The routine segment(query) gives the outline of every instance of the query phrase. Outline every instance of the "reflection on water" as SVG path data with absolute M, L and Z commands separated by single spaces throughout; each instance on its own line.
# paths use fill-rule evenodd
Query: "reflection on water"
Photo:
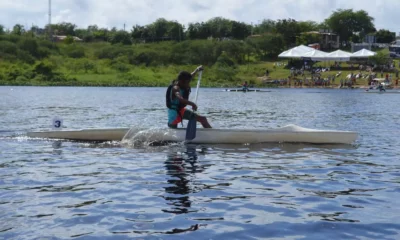
M 180 214 L 189 213 L 191 206 L 191 202 L 189 198 L 188 194 L 194 191 L 195 187 L 193 184 L 192 180 L 197 170 L 197 155 L 195 147 L 188 147 L 186 152 L 183 153 L 175 152 L 173 148 L 168 152 L 167 160 L 165 162 L 166 172 L 170 177 L 167 181 L 169 186 L 165 188 L 166 193 L 170 193 L 164 199 L 171 202 L 167 204 L 171 206 L 172 210 L 162 210 L 170 213 Z
M 188 145 L 184 147 L 185 152 L 179 152 L 180 149 L 172 147 L 168 149 L 167 157 L 165 162 L 166 174 L 169 176 L 167 180 L 168 186 L 164 187 L 166 194 L 164 198 L 167 202 L 168 209 L 162 209 L 163 212 L 175 214 L 186 214 L 192 212 L 197 212 L 198 210 L 192 208 L 192 202 L 190 199 L 190 194 L 200 190 L 198 185 L 196 187 L 196 173 L 200 173 L 204 171 L 205 167 L 200 164 L 197 160 L 198 158 L 198 154 L 196 150 L 196 146 Z M 174 229 L 173 232 L 176 233 L 187 231 L 193 231 L 198 229 L 198 223 L 186 229 Z

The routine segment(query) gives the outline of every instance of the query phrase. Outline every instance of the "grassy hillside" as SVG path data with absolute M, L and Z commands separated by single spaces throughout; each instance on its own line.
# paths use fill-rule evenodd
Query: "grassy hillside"
M 167 86 L 177 75 L 180 70 L 192 71 L 199 65 L 203 65 L 205 69 L 201 86 L 214 87 L 234 87 L 245 81 L 258 86 L 266 86 L 261 82 L 267 68 L 270 72 L 269 79 L 286 79 L 290 74 L 290 70 L 282 65 L 289 60 L 265 60 L 266 52 L 258 51 L 257 46 L 250 50 L 244 41 L 220 41 L 198 40 L 179 42 L 166 42 L 130 45 L 114 45 L 105 42 L 89 43 L 78 43 L 68 42 L 54 43 L 26 36 L 0 35 L 0 85 L 70 86 Z M 330 67 L 334 62 L 328 62 L 315 65 Z M 322 73 L 322 77 L 335 74 L 339 71 Z M 353 71 L 343 70 L 342 78 Z M 274 66 L 274 63 L 281 63 L 282 66 Z M 366 84 L 363 80 L 357 84 Z M 344 68 L 349 66 L 342 64 Z

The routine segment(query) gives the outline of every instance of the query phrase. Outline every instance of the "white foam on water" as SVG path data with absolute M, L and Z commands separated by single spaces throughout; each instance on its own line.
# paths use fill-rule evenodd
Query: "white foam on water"
M 153 144 L 162 142 L 168 135 L 168 139 L 170 139 L 176 137 L 173 131 L 168 130 L 170 129 L 164 128 L 157 128 L 155 127 L 146 129 L 135 126 L 134 126 L 126 133 L 121 142 L 121 144 L 132 147 L 143 146 L 148 146 Z

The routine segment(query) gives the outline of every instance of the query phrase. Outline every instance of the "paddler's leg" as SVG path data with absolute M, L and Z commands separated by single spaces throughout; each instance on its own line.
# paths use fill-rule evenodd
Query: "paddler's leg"
M 195 114 L 196 118 L 196 120 L 202 124 L 203 128 L 212 128 L 210 124 L 208 122 L 206 117 L 197 115 L 198 114 Z
M 168 127 L 173 128 L 173 129 L 177 128 L 178 122 L 179 124 L 182 120 L 180 116 L 176 110 L 172 109 L 168 109 Z
M 183 118 L 187 120 L 189 120 L 193 118 L 196 118 L 196 121 L 201 123 L 204 129 L 205 128 L 212 128 L 210 124 L 208 122 L 206 118 L 206 117 L 198 115 L 199 114 L 194 113 L 191 111 L 186 109 L 183 114 Z

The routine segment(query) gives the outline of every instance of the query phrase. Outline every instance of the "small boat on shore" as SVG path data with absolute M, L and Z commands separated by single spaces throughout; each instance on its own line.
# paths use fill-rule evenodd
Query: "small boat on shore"
M 356 140 L 358 136 L 357 132 L 348 131 L 326 130 L 322 130 L 306 128 L 294 125 L 289 125 L 284 127 L 272 129 L 207 129 L 201 128 L 197 130 L 197 137 L 187 143 L 210 144 L 234 144 L 257 143 L 302 143 L 325 144 L 350 144 Z M 186 129 L 168 129 L 170 128 L 160 129 L 116 128 L 114 129 L 94 129 L 72 130 L 61 130 L 37 132 L 31 132 L 27 133 L 27 137 L 36 138 L 84 141 L 121 141 L 127 138 L 139 138 L 144 141 L 151 142 L 185 142 Z

